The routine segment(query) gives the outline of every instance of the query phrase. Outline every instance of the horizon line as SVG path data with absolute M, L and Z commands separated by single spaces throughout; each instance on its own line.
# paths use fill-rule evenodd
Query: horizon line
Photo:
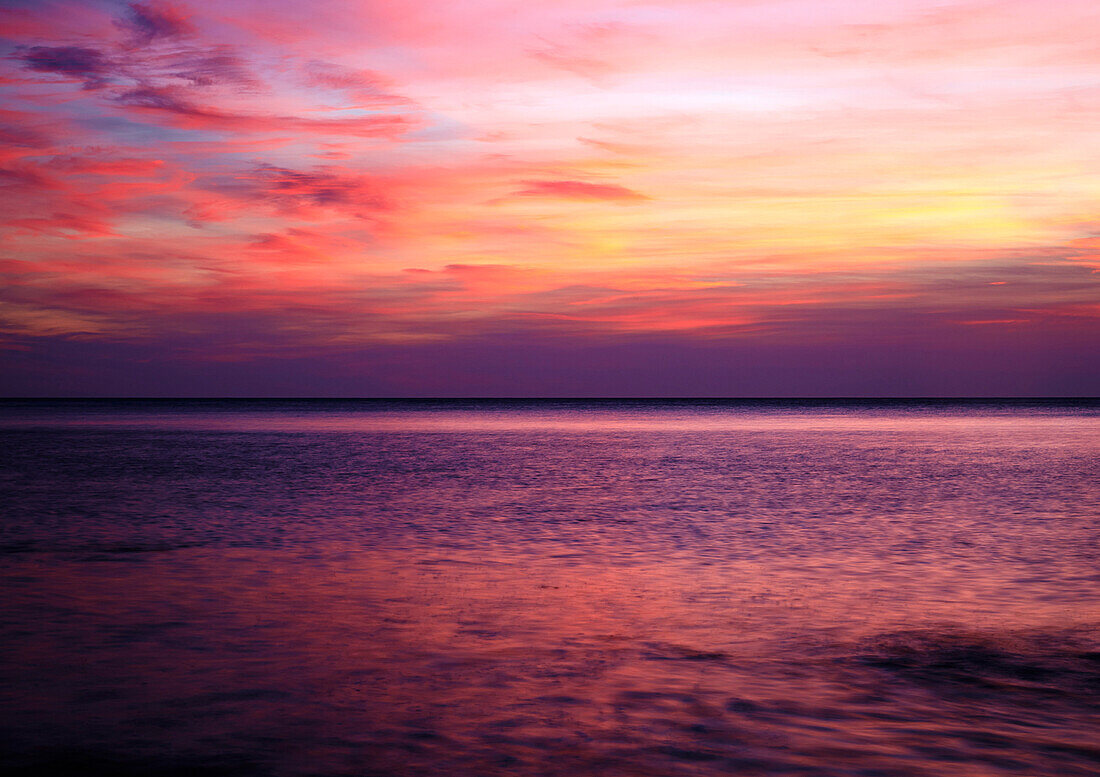
M 387 402 L 430 402 L 435 401 L 528 402 L 556 401 L 599 402 L 682 402 L 705 401 L 738 402 L 813 401 L 841 402 L 878 401 L 970 402 L 995 401 L 1100 401 L 1100 396 L 1067 395 L 1015 396 L 820 396 L 316 396 L 137 396 L 0 396 L 0 402 L 38 401 L 200 401 L 332 401 Z

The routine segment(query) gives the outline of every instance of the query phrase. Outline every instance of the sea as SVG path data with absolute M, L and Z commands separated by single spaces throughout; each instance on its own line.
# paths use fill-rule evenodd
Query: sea
M 1100 402 L 1093 400 L 515 400 L 148 400 L 0 401 L 0 761 L 7 776 L 400 777 L 783 775 L 834 777 L 1068 777 L 1100 774 Z

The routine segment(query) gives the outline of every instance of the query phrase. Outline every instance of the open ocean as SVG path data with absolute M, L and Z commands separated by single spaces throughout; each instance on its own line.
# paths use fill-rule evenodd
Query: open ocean
M 0 401 L 0 760 L 7 775 L 320 777 L 353 775 L 528 776 L 818 775 L 832 777 L 975 777 L 1100 775 L 1100 403 L 1085 401 L 700 401 Z

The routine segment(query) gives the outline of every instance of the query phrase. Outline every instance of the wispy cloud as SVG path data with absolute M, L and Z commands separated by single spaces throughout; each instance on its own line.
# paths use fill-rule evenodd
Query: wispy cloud
M 185 13 L 178 7 L 165 2 L 128 3 L 126 12 L 116 20 L 116 24 L 127 33 L 133 42 L 147 44 L 157 40 L 179 38 L 193 33 L 194 29 L 189 22 Z
M 333 358 L 357 348 L 542 348 L 678 343 L 683 346 L 794 349 L 804 346 L 933 349 L 948 341 L 993 344 L 1023 365 L 1040 363 L 1045 342 L 1079 343 L 1100 332 L 1100 218 L 1095 160 L 1100 152 L 1096 3 L 964 2 L 653 2 L 554 0 L 550 3 L 318 0 L 177 0 L 173 2 L 47 1 L 1 8 L 0 209 L 3 337 L 28 353 L 63 342 L 168 343 L 191 359 Z
M 648 199 L 646 196 L 623 186 L 612 184 L 602 184 L 573 180 L 552 180 L 538 181 L 524 181 L 524 188 L 515 192 L 515 196 L 540 197 L 555 197 L 584 200 L 636 201 Z

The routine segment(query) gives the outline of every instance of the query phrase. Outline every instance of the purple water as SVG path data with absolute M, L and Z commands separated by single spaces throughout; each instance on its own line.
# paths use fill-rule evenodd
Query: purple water
M 7 774 L 120 775 L 861 775 L 1100 775 L 1100 405 L 1094 402 L 104 402 L 0 402 L 0 759 Z

